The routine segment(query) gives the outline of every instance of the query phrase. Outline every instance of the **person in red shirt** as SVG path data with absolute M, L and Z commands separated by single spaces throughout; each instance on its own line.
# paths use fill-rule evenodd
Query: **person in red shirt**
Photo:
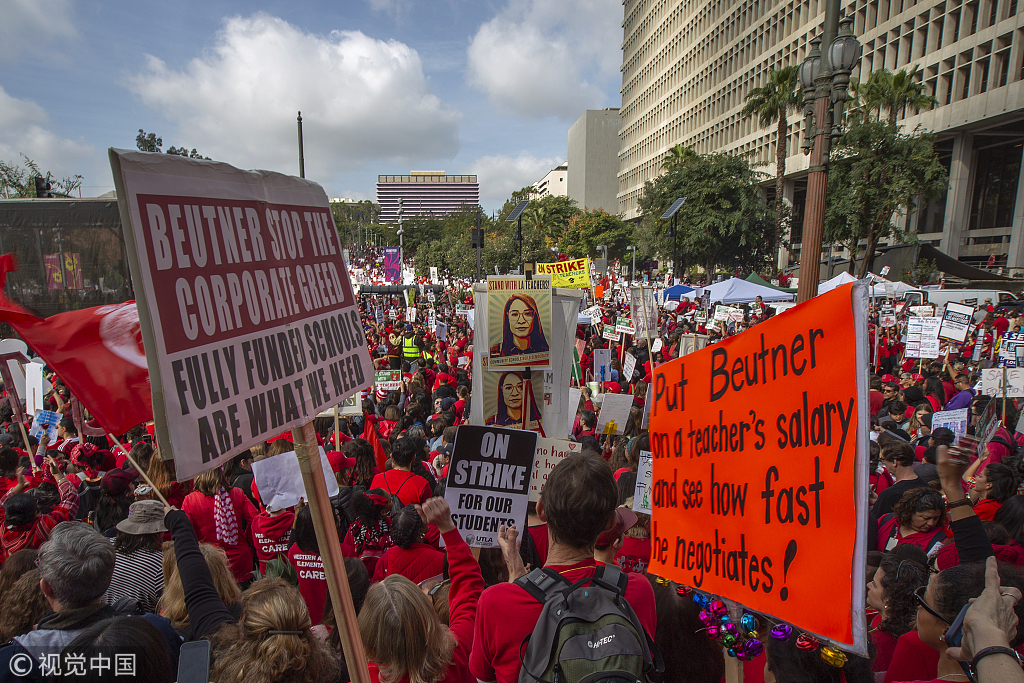
M 424 478 L 411 472 L 413 461 L 417 456 L 421 457 L 426 456 L 418 438 L 406 437 L 396 441 L 392 449 L 392 456 L 393 468 L 374 477 L 371 483 L 371 489 L 381 489 L 392 495 L 397 496 L 405 506 L 424 502 L 432 496 L 429 484 Z
M 222 469 L 218 467 L 197 476 L 193 481 L 196 490 L 184 497 L 181 509 L 189 518 L 200 542 L 209 543 L 225 549 L 236 583 L 245 583 L 252 578 L 253 559 L 245 531 L 259 513 L 240 488 L 231 488 Z
M 255 549 L 259 572 L 265 575 L 267 562 L 288 553 L 291 535 L 296 515 L 289 509 L 275 509 L 268 507 L 256 516 L 251 525 L 252 542 Z
M 614 525 L 618 491 L 610 467 L 603 460 L 582 454 L 574 454 L 565 458 L 551 471 L 537 506 L 538 516 L 548 524 L 549 548 L 545 567 L 560 573 L 569 581 L 575 582 L 593 575 L 597 565 L 594 552 L 598 536 Z M 470 673 L 480 682 L 514 683 L 520 679 L 520 648 L 525 638 L 532 633 L 543 606 L 523 588 L 513 583 L 502 583 L 489 587 L 481 596 L 478 606 L 473 648 L 469 662 Z M 654 595 L 650 583 L 643 575 L 630 573 L 625 597 L 642 625 L 653 639 L 656 623 Z
M 980 519 L 991 521 L 1004 502 L 1017 493 L 1018 484 L 1014 472 L 1009 466 L 1002 463 L 992 463 L 985 467 L 975 478 L 975 483 L 970 497 L 975 501 L 974 510 Z
M 5 446 L 0 449 L 0 498 L 17 484 L 17 477 L 16 472 L 19 459 L 19 454 L 13 447 Z
M 392 575 L 402 575 L 414 583 L 419 584 L 428 579 L 441 576 L 444 568 L 444 554 L 424 541 L 429 528 L 414 506 L 407 506 L 395 515 L 391 532 L 391 540 L 395 545 L 387 549 L 377 562 L 372 579 L 374 583 Z

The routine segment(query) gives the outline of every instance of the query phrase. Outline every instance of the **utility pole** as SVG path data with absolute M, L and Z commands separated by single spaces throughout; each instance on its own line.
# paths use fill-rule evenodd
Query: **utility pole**
M 305 178 L 304 171 L 304 160 L 303 137 L 302 122 L 301 111 L 299 111 L 297 117 L 298 139 L 299 163 L 299 174 L 301 178 Z

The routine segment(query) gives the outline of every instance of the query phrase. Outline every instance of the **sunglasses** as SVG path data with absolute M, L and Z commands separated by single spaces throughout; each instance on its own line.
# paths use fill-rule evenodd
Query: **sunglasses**
M 944 623 L 948 626 L 952 626 L 951 622 L 926 603 L 924 596 L 927 589 L 927 585 L 923 585 L 914 591 L 914 596 L 919 606 L 924 609 L 930 614 Z

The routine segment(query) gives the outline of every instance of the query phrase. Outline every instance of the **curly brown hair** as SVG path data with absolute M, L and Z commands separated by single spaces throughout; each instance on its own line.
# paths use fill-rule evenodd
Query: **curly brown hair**
M 909 525 L 914 514 L 917 513 L 937 511 L 941 513 L 945 513 L 945 505 L 942 495 L 938 492 L 929 488 L 921 487 L 907 490 L 893 508 L 893 514 L 899 525 Z
M 211 639 L 215 661 L 209 679 L 220 681 L 273 681 L 277 683 L 318 683 L 339 678 L 340 666 L 325 644 L 312 634 L 310 617 L 304 601 L 297 589 L 280 579 L 261 579 L 252 584 L 243 595 L 243 613 L 239 622 L 224 624 Z
M 32 569 L 21 576 L 5 595 L 5 606 L 0 616 L 0 643 L 30 632 L 38 622 L 40 618 L 52 610 L 40 587 L 40 573 L 38 569 Z
M 905 560 L 894 554 L 886 554 L 878 568 L 883 572 L 881 580 L 882 594 L 886 605 L 885 616 L 879 624 L 879 630 L 898 638 L 908 632 L 916 629 L 916 618 L 918 605 L 914 593 L 919 587 L 928 583 L 929 575 L 927 568 L 912 560 Z

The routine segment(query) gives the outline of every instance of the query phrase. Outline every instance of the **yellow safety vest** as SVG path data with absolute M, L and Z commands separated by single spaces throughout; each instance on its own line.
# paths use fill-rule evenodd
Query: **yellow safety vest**
M 420 357 L 421 353 L 415 342 L 415 336 L 411 337 L 403 337 L 402 347 L 403 349 L 403 355 L 406 360 L 418 359 Z

